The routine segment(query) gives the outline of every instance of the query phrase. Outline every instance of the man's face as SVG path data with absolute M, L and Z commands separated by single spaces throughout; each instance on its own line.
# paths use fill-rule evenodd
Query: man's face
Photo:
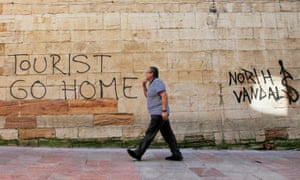
M 147 80 L 149 81 L 153 79 L 153 71 L 152 73 L 151 69 L 149 69 L 146 71 L 146 75 L 145 75 Z

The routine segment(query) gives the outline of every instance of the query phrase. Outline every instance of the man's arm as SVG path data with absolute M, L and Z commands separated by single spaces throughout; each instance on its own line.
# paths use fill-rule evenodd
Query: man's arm
M 147 85 L 146 87 L 147 83 L 147 80 L 146 80 L 144 81 L 143 82 L 143 91 L 146 98 L 147 96 Z
M 162 101 L 162 110 L 167 110 L 168 104 L 168 96 L 166 91 L 162 91 L 160 94 Z M 168 120 L 168 112 L 162 112 L 163 121 L 164 120 Z

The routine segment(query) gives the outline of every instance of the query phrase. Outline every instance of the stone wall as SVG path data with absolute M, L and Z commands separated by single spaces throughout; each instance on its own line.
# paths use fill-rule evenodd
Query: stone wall
M 300 140 L 299 90 L 300 86 L 300 12 L 300 2 L 296 0 L 268 0 L 254 1 L 250 0 L 216 1 L 216 13 L 212 1 L 157 0 L 141 1 L 132 0 L 96 1 L 70 0 L 61 1 L 53 0 L 2 0 L 0 6 L 0 138 L 4 140 L 45 138 L 56 139 L 93 139 L 117 137 L 121 139 L 136 138 L 142 136 L 149 121 L 141 86 L 145 70 L 152 65 L 159 67 L 161 78 L 166 82 L 172 114 L 171 119 L 173 128 L 179 141 L 186 142 L 202 141 L 219 144 L 261 143 L 278 139 L 285 140 Z

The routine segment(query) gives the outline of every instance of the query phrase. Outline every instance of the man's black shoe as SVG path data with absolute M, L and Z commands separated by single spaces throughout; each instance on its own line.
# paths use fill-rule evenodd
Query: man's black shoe
M 141 161 L 141 157 L 137 155 L 135 151 L 128 149 L 127 150 L 128 154 L 133 158 L 139 161 Z
M 184 157 L 180 156 L 173 155 L 165 158 L 166 160 L 175 161 L 181 161 L 184 159 L 182 158 Z

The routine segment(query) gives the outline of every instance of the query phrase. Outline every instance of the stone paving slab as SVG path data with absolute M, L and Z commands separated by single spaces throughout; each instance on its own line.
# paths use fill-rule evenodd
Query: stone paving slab
M 78 180 L 128 180 L 150 180 L 154 179 L 171 180 L 182 180 L 180 179 L 195 180 L 201 179 L 208 180 L 238 180 L 243 179 L 248 180 L 255 180 L 259 179 L 266 180 L 296 180 L 300 179 L 300 151 L 269 151 L 235 150 L 201 150 L 183 149 L 182 152 L 185 159 L 181 162 L 170 162 L 163 159 L 170 154 L 168 149 L 149 149 L 143 157 L 143 161 L 136 161 L 130 158 L 127 154 L 126 149 L 86 149 L 80 148 L 76 149 L 60 148 L 39 148 L 17 147 L 0 147 L 0 179 L 11 180 L 9 179 L 28 180 Z

